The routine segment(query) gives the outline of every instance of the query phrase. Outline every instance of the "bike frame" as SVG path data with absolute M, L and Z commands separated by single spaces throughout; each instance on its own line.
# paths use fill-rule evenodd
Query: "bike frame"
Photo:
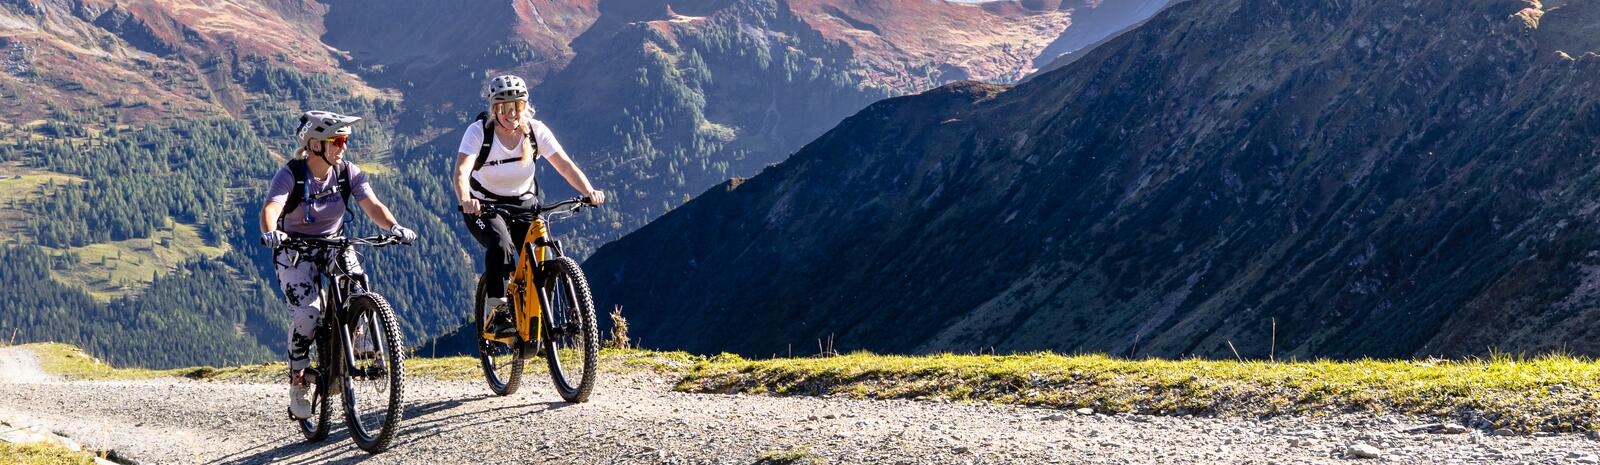
M 545 288 L 545 275 L 538 265 L 549 259 L 563 256 L 560 242 L 549 237 L 549 222 L 543 211 L 534 215 L 519 251 L 517 263 L 507 287 L 507 295 L 515 302 L 513 318 L 518 332 L 516 337 L 499 338 L 481 327 L 482 338 L 514 346 L 518 337 L 526 343 L 533 343 L 543 337 L 543 309 L 547 307 L 548 298 Z M 555 204 L 559 205 L 576 201 L 571 201 Z
M 343 262 L 344 253 L 352 245 L 343 245 L 330 258 L 335 262 L 319 266 L 319 280 L 322 285 L 323 307 L 322 318 L 315 337 L 321 347 L 320 368 L 328 373 L 318 373 L 317 388 L 319 394 L 325 396 L 331 383 L 340 380 L 350 372 L 350 368 L 356 365 L 355 354 L 349 349 L 353 344 L 350 328 L 346 322 L 348 297 L 365 292 L 365 280 L 352 278 Z M 375 344 L 385 344 L 380 338 Z

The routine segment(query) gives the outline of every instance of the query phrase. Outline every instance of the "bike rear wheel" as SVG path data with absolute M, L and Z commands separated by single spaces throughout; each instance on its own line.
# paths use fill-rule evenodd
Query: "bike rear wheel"
M 324 357 L 323 342 L 314 342 L 310 350 L 310 360 L 317 362 L 307 370 L 307 376 L 316 376 L 311 386 L 313 393 L 311 404 L 313 411 L 307 419 L 294 421 L 307 442 L 320 442 L 328 436 L 330 428 L 331 412 L 331 401 L 327 388 L 331 383 L 324 377 L 316 374 L 324 371 L 327 359 Z M 326 338 L 318 336 L 319 340 L 326 341 Z
M 404 385 L 404 346 L 392 308 L 383 297 L 375 294 L 361 294 L 350 298 L 347 324 L 351 343 L 347 348 L 355 353 L 355 365 L 348 370 L 342 380 L 347 423 L 353 440 L 359 448 L 370 453 L 382 452 L 388 448 L 398 429 L 402 416 L 402 397 Z M 363 354 L 364 348 L 370 348 L 372 352 Z M 359 336 L 365 343 L 356 341 Z
M 488 324 L 493 309 L 486 308 L 486 289 L 481 275 L 474 303 L 475 338 L 478 342 L 479 359 L 487 382 L 492 392 L 499 396 L 513 395 L 520 386 L 526 360 L 516 348 L 514 344 L 508 344 L 484 338 L 483 333 Z
M 593 389 L 597 372 L 599 344 L 592 299 L 587 281 L 577 263 L 569 257 L 556 257 L 541 264 L 547 277 L 545 292 L 547 304 L 544 313 L 545 328 L 544 341 L 550 373 L 559 393 L 564 400 L 575 403 L 586 402 Z

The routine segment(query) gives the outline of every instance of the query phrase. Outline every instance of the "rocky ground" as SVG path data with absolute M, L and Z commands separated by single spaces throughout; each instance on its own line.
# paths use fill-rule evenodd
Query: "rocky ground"
M 1498 436 L 1477 431 L 1445 432 L 1450 428 L 1415 428 L 1430 422 L 1411 418 L 1358 415 L 1266 419 L 1159 417 L 916 401 L 868 401 L 838 398 L 784 398 L 673 393 L 669 381 L 656 376 L 607 374 L 588 404 L 563 404 L 541 376 L 514 397 L 492 397 L 480 383 L 409 379 L 406 418 L 393 450 L 371 457 L 355 448 L 339 428 L 325 443 L 305 444 L 284 416 L 285 386 L 166 379 L 135 381 L 63 381 L 39 372 L 36 358 L 21 348 L 0 349 L 0 422 L 49 430 L 135 463 L 589 463 L 755 463 L 778 452 L 824 463 L 1260 463 L 1600 463 L 1600 443 L 1580 435 Z

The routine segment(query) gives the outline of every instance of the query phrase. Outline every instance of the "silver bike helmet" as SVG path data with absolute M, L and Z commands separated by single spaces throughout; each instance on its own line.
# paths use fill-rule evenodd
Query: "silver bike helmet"
M 503 75 L 493 78 L 490 82 L 488 92 L 488 96 L 491 103 L 498 103 L 514 101 L 528 101 L 528 88 L 525 82 L 522 78 L 512 75 Z
M 297 137 L 302 147 L 312 140 L 326 139 L 342 135 L 347 136 L 351 134 L 351 126 L 363 119 L 359 117 L 341 115 L 324 111 L 307 111 L 300 116 L 300 125 L 297 131 Z

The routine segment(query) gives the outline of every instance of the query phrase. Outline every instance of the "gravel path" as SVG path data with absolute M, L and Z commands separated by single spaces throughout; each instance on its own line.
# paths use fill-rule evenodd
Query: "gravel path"
M 36 364 L 15 363 L 14 349 L 0 349 L 0 421 L 40 425 L 98 449 L 110 449 L 137 463 L 542 463 L 754 463 L 764 453 L 802 447 L 823 463 L 1261 463 L 1600 463 L 1600 443 L 1577 435 L 1487 437 L 1481 434 L 1415 434 L 1396 432 L 1424 422 L 1413 419 L 1364 416 L 1260 419 L 1111 416 L 1003 406 L 907 401 L 866 401 L 836 398 L 783 398 L 676 393 L 664 379 L 606 374 L 589 403 L 574 405 L 562 403 L 542 376 L 533 377 L 522 393 L 507 398 L 491 397 L 480 383 L 408 380 L 407 418 L 392 450 L 372 457 L 355 449 L 339 426 L 326 442 L 306 445 L 283 414 L 287 388 L 279 385 L 237 384 L 172 379 L 110 382 L 66 382 L 39 376 Z M 1349 459 L 1350 445 L 1358 441 L 1377 447 L 1381 455 L 1375 459 Z
M 31 351 L 14 348 L 0 348 L 0 383 L 36 383 L 49 381 L 55 379 L 41 370 L 39 357 Z

